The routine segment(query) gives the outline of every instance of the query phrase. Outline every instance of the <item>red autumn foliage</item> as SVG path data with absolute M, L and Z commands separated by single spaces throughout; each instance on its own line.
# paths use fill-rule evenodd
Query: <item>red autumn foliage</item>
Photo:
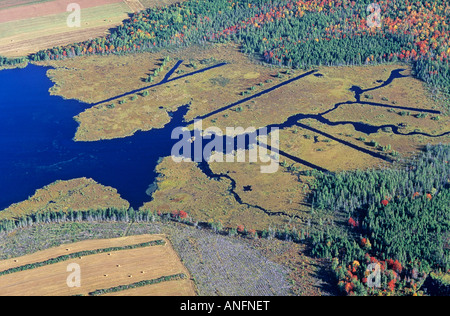
M 348 293 L 346 294 L 350 294 L 353 290 L 354 288 L 354 284 L 351 282 L 346 282 L 345 285 L 345 291 Z
M 367 239 L 366 238 L 362 238 L 361 241 L 361 246 L 364 247 L 367 243 Z
M 248 232 L 250 235 L 255 235 L 256 234 L 256 230 L 252 229 L 249 229 Z
M 352 218 L 349 218 L 348 223 L 348 224 L 354 228 L 358 226 L 356 221 Z
M 179 213 L 179 217 L 183 219 L 187 218 L 188 216 L 188 214 L 184 211 L 180 211 Z
M 392 279 L 388 284 L 388 286 L 391 292 L 394 292 L 395 288 L 396 279 Z
M 402 267 L 401 263 L 397 260 L 394 261 L 396 262 L 394 262 L 392 267 L 395 272 L 400 273 L 401 273 L 403 268 Z
M 240 225 L 237 227 L 237 231 L 240 233 L 243 233 L 245 229 L 244 225 Z
M 387 206 L 389 203 L 389 201 L 387 200 L 382 200 L 381 202 L 383 206 Z

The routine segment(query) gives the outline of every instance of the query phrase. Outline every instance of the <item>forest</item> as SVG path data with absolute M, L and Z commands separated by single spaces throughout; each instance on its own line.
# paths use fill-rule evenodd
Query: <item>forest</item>
M 255 0 L 232 1 L 228 0 L 206 1 L 189 1 L 160 8 L 151 8 L 135 14 L 107 36 L 71 45 L 44 50 L 31 55 L 30 59 L 35 61 L 96 54 L 119 54 L 182 47 L 209 42 L 220 43 L 231 41 L 239 43 L 242 47 L 242 51 L 268 63 L 297 68 L 307 68 L 318 65 L 361 65 L 401 61 L 411 63 L 418 78 L 449 95 L 450 89 L 449 57 L 450 53 L 450 4 L 445 1 L 415 1 L 391 0 L 379 2 L 378 7 L 369 7 L 373 0 L 356 1 L 342 0 L 279 1 Z
M 27 59 L 24 57 L 11 58 L 0 56 L 0 67 L 7 66 L 15 66 L 22 63 L 26 62 Z
M 450 167 L 448 163 L 450 156 L 450 145 L 427 146 L 422 154 L 407 162 L 400 162 L 390 169 L 348 172 L 337 174 L 317 173 L 314 193 L 311 198 L 314 209 L 333 213 L 341 218 L 341 222 L 322 226 L 322 231 L 315 231 L 311 236 L 313 255 L 332 259 L 334 272 L 344 293 L 361 295 L 369 293 L 381 295 L 389 293 L 404 294 L 417 294 L 427 275 L 437 271 L 445 274 L 450 268 L 450 202 Z M 367 282 L 367 266 L 372 263 L 379 263 L 383 272 L 381 289 L 370 289 L 365 286 Z

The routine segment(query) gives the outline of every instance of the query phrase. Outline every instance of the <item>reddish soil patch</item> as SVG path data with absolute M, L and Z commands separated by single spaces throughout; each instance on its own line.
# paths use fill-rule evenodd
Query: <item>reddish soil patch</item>
M 8 22 L 18 20 L 26 19 L 43 16 L 56 14 L 66 12 L 68 4 L 73 3 L 73 0 L 55 0 L 55 1 L 39 3 L 22 6 L 17 7 L 18 3 L 14 3 L 15 7 L 3 10 L 0 19 L 0 23 Z M 76 3 L 80 5 L 81 9 L 122 2 L 122 0 L 77 0 Z M 26 3 L 26 0 L 22 1 Z
M 33 0 L 21 0 L 23 1 L 17 0 L 5 0 L 0 3 L 0 10 L 3 9 L 7 8 L 12 7 L 20 6 L 32 3 L 35 1 Z

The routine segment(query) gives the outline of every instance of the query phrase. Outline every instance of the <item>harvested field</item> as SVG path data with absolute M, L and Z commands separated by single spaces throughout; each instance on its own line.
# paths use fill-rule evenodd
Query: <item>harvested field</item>
M 44 2 L 52 1 L 54 0 L 0 0 L 0 10 L 9 9 L 15 7 L 25 6 L 27 5 L 36 4 Z
M 192 280 L 182 279 L 181 280 L 167 281 L 149 286 L 126 290 L 113 293 L 104 294 L 103 296 L 192 296 L 196 294 L 192 289 Z
M 67 12 L 67 5 L 74 2 L 67 0 L 24 0 L 18 1 L 5 0 L 0 2 L 0 55 L 11 57 L 27 55 L 43 49 L 66 45 L 87 40 L 108 34 L 108 30 L 121 24 L 123 20 L 127 19 L 131 13 L 139 11 L 149 7 L 155 7 L 168 5 L 179 1 L 165 0 L 148 1 L 144 6 L 139 0 L 94 0 L 81 0 L 76 2 L 81 7 L 81 27 L 69 28 L 66 21 L 71 12 Z
M 118 286 L 183 273 L 189 280 L 189 273 L 183 266 L 167 239 L 162 235 L 141 235 L 110 240 L 92 240 L 62 246 L 31 255 L 0 262 L 0 266 L 2 270 L 31 263 L 81 251 L 133 245 L 145 242 L 161 240 L 165 241 L 165 245 L 153 245 L 135 249 L 112 251 L 84 256 L 29 270 L 16 272 L 1 276 L 0 295 L 25 295 L 29 296 L 38 295 L 62 295 L 87 294 L 96 290 Z M 66 269 L 69 263 L 76 263 L 80 266 L 81 278 L 81 287 L 67 287 L 66 280 L 69 274 Z M 189 282 L 184 282 L 180 285 L 172 283 L 173 288 L 180 289 L 180 293 L 184 294 L 195 295 L 194 286 Z M 140 288 L 141 295 L 146 295 L 146 288 Z M 151 285 L 145 287 L 151 288 Z
M 70 0 L 55 0 L 51 1 L 30 1 L 19 5 L 11 3 L 11 7 L 2 6 L 3 11 L 0 23 L 2 23 L 19 20 L 26 20 L 32 18 L 43 16 L 53 15 L 67 12 L 67 6 L 74 2 Z M 123 2 L 120 0 L 77 0 L 77 4 L 83 9 L 110 4 Z
M 63 46 L 75 42 L 80 42 L 100 35 L 105 34 L 105 26 L 100 26 L 74 32 L 72 31 L 64 32 L 54 35 L 47 35 L 39 36 L 34 40 L 26 39 L 22 39 L 31 35 L 24 36 L 20 35 L 5 39 L 6 44 L 0 45 L 0 51 L 3 56 L 21 56 L 38 51 L 46 47 Z M 42 32 L 46 34 L 46 31 Z M 64 28 L 65 31 L 68 29 Z
M 63 255 L 71 254 L 83 251 L 87 251 L 112 247 L 122 247 L 128 245 L 137 244 L 154 240 L 162 239 L 160 235 L 141 235 L 139 236 L 131 236 L 124 238 L 120 238 L 96 240 L 87 240 L 71 244 L 61 245 L 20 257 L 0 261 L 0 272 L 8 269 L 39 262 L 44 261 L 50 258 L 54 258 Z
M 263 254 L 268 250 L 279 255 L 285 254 L 287 258 L 295 253 L 287 250 L 291 248 L 287 242 L 279 242 L 270 243 L 266 240 L 261 239 L 256 248 L 253 244 L 253 240 L 219 235 L 205 229 L 199 229 L 176 223 L 155 222 L 153 223 L 135 223 L 128 229 L 128 223 L 87 223 L 45 224 L 23 229 L 4 236 L 0 239 L 0 258 L 14 253 L 16 257 L 37 249 L 43 249 L 57 246 L 70 240 L 77 241 L 85 239 L 112 238 L 122 235 L 127 228 L 129 237 L 142 234 L 165 234 L 182 260 L 183 264 L 189 271 L 191 276 L 195 281 L 198 295 L 216 296 L 227 293 L 231 295 L 292 295 L 290 280 L 295 273 L 306 295 L 321 295 L 319 270 L 322 264 L 314 259 L 300 259 L 303 263 L 300 271 L 294 266 L 290 266 L 286 260 L 274 261 L 274 257 L 268 258 Z M 140 292 L 143 288 L 114 293 L 118 295 L 126 295 L 128 291 L 135 291 Z M 161 284 L 162 291 L 174 291 Z M 293 261 L 301 257 L 292 256 Z M 64 275 L 64 283 L 68 274 Z M 34 240 L 31 245 L 28 240 Z
M 67 18 L 71 12 L 66 12 L 66 8 L 65 4 L 61 3 L 50 10 L 38 9 L 31 11 L 30 16 L 23 19 L 16 18 L 0 23 L 0 38 L 2 43 L 0 46 L 0 54 L 7 56 L 21 56 L 36 52 L 39 50 L 86 40 L 107 34 L 107 30 L 118 25 L 126 18 L 131 11 L 127 5 L 121 1 L 113 0 L 106 2 L 98 5 L 94 2 L 85 5 L 81 4 L 81 26 L 71 28 L 67 26 Z M 23 6 L 19 8 L 19 13 L 23 10 Z M 55 2 L 60 3 L 57 1 L 53 1 L 48 4 Z

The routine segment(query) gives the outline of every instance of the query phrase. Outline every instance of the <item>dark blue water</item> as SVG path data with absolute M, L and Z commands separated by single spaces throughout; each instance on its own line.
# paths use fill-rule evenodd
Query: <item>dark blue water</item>
M 36 190 L 57 180 L 68 180 L 81 177 L 91 178 L 99 183 L 116 188 L 121 196 L 135 208 L 152 199 L 146 192 L 149 187 L 154 188 L 153 183 L 156 176 L 154 170 L 160 157 L 171 156 L 172 147 L 179 139 L 171 139 L 171 132 L 177 127 L 189 125 L 194 122 L 185 122 L 183 118 L 188 109 L 188 105 L 179 107 L 177 111 L 171 114 L 171 122 L 163 128 L 144 132 L 137 132 L 132 136 L 120 139 L 91 142 L 78 142 L 72 141 L 78 124 L 72 118 L 93 105 L 50 95 L 48 91 L 53 84 L 46 75 L 47 68 L 30 65 L 24 69 L 5 70 L 0 72 L 0 153 L 0 211 L 13 203 L 22 201 L 33 195 Z M 179 61 L 160 83 L 155 84 L 150 87 L 185 78 L 208 70 L 226 65 L 222 63 L 173 78 L 169 78 L 183 61 Z M 196 141 L 191 144 L 190 154 L 182 154 L 197 162 L 206 143 L 202 143 L 200 152 L 193 149 L 202 140 L 196 130 Z M 269 92 L 313 73 L 311 72 L 289 80 L 259 93 L 252 98 Z M 147 87 L 108 99 L 113 100 L 149 88 Z M 234 142 L 234 138 L 222 138 L 223 148 L 229 149 L 225 144 Z M 217 111 L 224 111 L 247 100 L 245 99 Z M 204 117 L 212 116 L 212 112 Z M 233 146 L 231 150 L 239 148 Z M 199 161 L 204 161 L 202 156 Z
M 53 84 L 46 75 L 47 68 L 30 65 L 26 68 L 0 71 L 0 211 L 13 203 L 22 201 L 33 195 L 36 190 L 57 180 L 68 180 L 81 177 L 91 178 L 99 183 L 116 188 L 121 196 L 128 201 L 136 209 L 152 198 L 146 193 L 152 185 L 156 176 L 155 169 L 160 157 L 170 156 L 173 146 L 180 140 L 171 138 L 172 132 L 175 128 L 192 124 L 195 121 L 185 122 L 183 118 L 188 110 L 189 105 L 181 106 L 175 113 L 169 113 L 172 117 L 170 123 L 163 128 L 144 132 L 137 132 L 132 136 L 119 139 L 90 142 L 78 142 L 72 141 L 78 124 L 72 118 L 93 105 L 50 95 L 48 91 Z M 353 144 L 301 123 L 305 119 L 313 119 L 325 125 L 334 126 L 351 123 L 356 130 L 369 135 L 389 126 L 394 134 L 407 136 L 418 134 L 430 137 L 439 137 L 450 134 L 430 135 L 420 132 L 402 133 L 397 125 L 375 126 L 361 122 L 333 122 L 323 117 L 343 105 L 362 104 L 380 107 L 408 109 L 413 111 L 439 114 L 439 111 L 396 106 L 378 103 L 361 101 L 361 95 L 366 92 L 376 90 L 403 76 L 401 68 L 392 72 L 390 77 L 379 86 L 367 89 L 356 86 L 350 88 L 355 94 L 355 100 L 336 104 L 331 109 L 319 114 L 297 114 L 287 118 L 284 123 L 265 126 L 267 130 L 297 126 L 322 135 L 369 155 L 389 161 L 385 155 Z M 197 119 L 204 119 L 263 95 L 310 75 L 317 75 L 315 71 L 311 71 L 282 82 L 270 88 L 204 115 Z M 190 154 L 182 154 L 199 163 L 199 168 L 212 179 L 221 178 L 226 176 L 213 174 L 202 159 L 198 160 L 198 154 L 202 154 L 206 144 L 214 139 L 203 142 L 197 130 L 194 134 L 196 141 L 191 144 Z M 181 63 L 180 60 L 159 83 L 114 97 L 108 100 L 113 100 L 145 89 L 177 80 L 226 65 L 222 63 L 173 78 L 169 78 Z M 327 170 L 278 149 L 279 154 L 301 164 L 323 171 Z M 236 143 L 234 138 L 222 138 L 223 148 L 227 148 L 226 143 Z M 239 203 L 245 204 L 235 192 L 233 187 L 231 191 Z M 200 152 L 195 150 L 200 141 Z M 258 144 L 264 147 L 271 148 L 268 144 Z M 230 149 L 244 149 L 234 146 Z M 245 149 L 251 144 L 247 141 Z
M 73 141 L 77 126 L 73 117 L 92 105 L 49 95 L 48 89 L 54 84 L 46 77 L 47 68 L 30 65 L 24 69 L 5 70 L 0 72 L 0 211 L 11 204 L 23 200 L 34 194 L 35 190 L 58 180 L 67 180 L 80 177 L 89 177 L 102 184 L 116 188 L 124 199 L 128 200 L 134 208 L 151 199 L 145 192 L 155 177 L 154 170 L 159 158 L 169 155 L 175 140 L 171 140 L 171 132 L 174 127 L 181 125 L 188 106 L 181 107 L 176 113 L 172 113 L 172 121 L 163 129 L 156 129 L 149 132 L 138 132 L 131 137 L 120 139 L 91 142 L 77 142 Z
M 78 125 L 72 118 L 93 105 L 50 95 L 48 91 L 53 84 L 46 75 L 47 68 L 30 65 L 24 69 L 5 70 L 0 72 L 0 154 L 0 211 L 13 203 L 22 201 L 33 195 L 36 190 L 57 180 L 68 180 L 81 177 L 91 178 L 99 183 L 116 188 L 121 196 L 135 208 L 152 199 L 147 193 L 149 187 L 154 189 L 155 168 L 160 158 L 170 156 L 173 146 L 180 140 L 171 138 L 172 131 L 178 127 L 188 125 L 193 122 L 185 122 L 183 118 L 188 109 L 188 105 L 180 106 L 176 112 L 170 113 L 172 121 L 163 128 L 144 132 L 137 132 L 132 136 L 119 139 L 90 142 L 75 142 L 73 139 Z M 182 155 L 196 161 L 204 161 L 202 156 L 204 145 L 198 131 L 193 134 L 197 140 L 191 144 L 184 143 L 191 148 L 188 155 L 183 151 Z M 181 63 L 180 60 L 161 82 L 150 87 L 177 80 L 225 65 L 222 63 L 170 79 L 174 71 Z M 228 148 L 226 144 L 235 140 L 222 137 L 223 148 Z M 135 90 L 113 98 L 110 100 L 134 93 L 139 90 Z M 194 149 L 200 143 L 200 151 Z M 230 150 L 238 148 L 233 146 Z

